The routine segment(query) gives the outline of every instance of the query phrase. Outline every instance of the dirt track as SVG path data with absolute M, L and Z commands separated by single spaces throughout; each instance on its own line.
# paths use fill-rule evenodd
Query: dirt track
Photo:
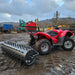
M 38 55 L 38 59 L 37 59 L 35 64 L 29 67 L 25 66 L 18 60 L 12 58 L 7 55 L 4 55 L 2 51 L 1 50 L 0 48 L 0 75 L 75 75 L 75 48 L 71 51 L 65 51 L 60 48 L 55 48 L 49 55 L 39 56 Z M 11 34 L 9 35 L 3 35 L 3 37 L 5 37 L 0 40 L 5 40 L 3 39 L 7 40 L 11 38 L 21 37 L 23 36 L 26 38 L 24 39 L 27 43 L 29 39 L 29 36 L 26 34 L 13 34 L 13 35 Z

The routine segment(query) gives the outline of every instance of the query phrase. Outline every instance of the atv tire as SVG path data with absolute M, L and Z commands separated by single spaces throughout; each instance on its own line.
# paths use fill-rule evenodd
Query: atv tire
M 74 48 L 74 40 L 70 38 L 65 38 L 65 40 L 64 40 L 62 48 L 65 50 L 70 51 Z
M 35 43 L 35 48 L 39 53 L 41 55 L 45 55 L 50 53 L 51 49 L 51 45 L 50 41 L 49 41 L 46 39 L 42 39 L 38 41 Z

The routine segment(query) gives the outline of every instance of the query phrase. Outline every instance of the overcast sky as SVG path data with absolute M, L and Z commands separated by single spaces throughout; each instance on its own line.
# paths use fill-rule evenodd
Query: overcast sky
M 69 16 L 75 18 L 75 0 L 0 0 L 0 22 L 15 22 L 20 20 L 18 19 L 22 19 L 27 22 L 28 21 L 32 21 L 30 20 L 34 21 L 37 17 L 39 20 L 49 19 L 54 17 L 54 12 L 55 14 L 56 10 L 58 10 L 60 14 L 60 17 L 68 17 Z

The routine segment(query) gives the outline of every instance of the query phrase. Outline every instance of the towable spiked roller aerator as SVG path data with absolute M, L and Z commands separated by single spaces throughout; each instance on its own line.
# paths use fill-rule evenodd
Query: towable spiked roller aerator
M 23 61 L 24 61 L 24 63 L 28 66 L 32 65 L 35 61 L 36 59 L 37 54 L 38 56 L 38 52 L 29 46 L 26 46 L 25 42 L 23 41 L 16 41 L 10 40 L 12 41 L 7 41 L 2 44 L 2 50 L 7 53 L 8 53 L 14 57 L 16 57 Z

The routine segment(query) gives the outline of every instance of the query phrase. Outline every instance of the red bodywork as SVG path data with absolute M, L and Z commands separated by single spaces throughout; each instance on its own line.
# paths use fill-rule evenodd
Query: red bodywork
M 31 31 L 36 31 L 36 23 L 34 22 L 29 22 L 27 23 L 26 24 L 26 30 Z
M 47 33 L 49 32 L 37 32 L 31 35 L 35 36 L 39 36 L 39 39 L 38 40 L 42 38 L 40 37 L 44 37 L 49 40 L 52 39 L 55 44 L 59 43 L 58 42 L 58 36 L 59 38 L 59 39 L 67 35 L 67 34 L 70 36 L 74 35 L 73 34 L 71 31 L 67 30 L 64 31 L 60 29 L 54 29 L 50 31 L 57 33 L 56 34 L 58 35 L 52 36 L 49 34 Z M 68 34 L 68 33 L 69 33 L 70 34 Z

